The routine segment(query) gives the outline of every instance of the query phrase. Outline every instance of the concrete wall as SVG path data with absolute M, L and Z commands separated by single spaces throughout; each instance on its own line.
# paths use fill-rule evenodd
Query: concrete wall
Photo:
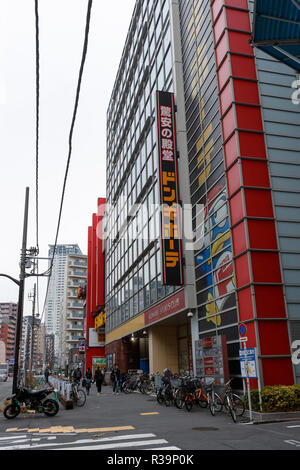
M 169 368 L 174 373 L 178 372 L 178 353 L 177 330 L 177 326 L 152 326 L 149 331 L 149 365 L 150 373 L 162 372 L 164 368 Z

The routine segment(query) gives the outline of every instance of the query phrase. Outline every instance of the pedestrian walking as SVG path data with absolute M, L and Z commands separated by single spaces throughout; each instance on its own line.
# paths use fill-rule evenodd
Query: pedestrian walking
M 45 382 L 46 385 L 48 382 L 48 377 L 49 379 L 50 372 L 48 368 L 47 366 L 44 372 Z
M 92 382 L 92 373 L 89 367 L 88 370 L 86 372 L 85 379 L 84 377 L 83 384 L 81 385 L 85 386 L 87 394 L 88 395 L 89 395 Z
M 114 395 L 119 394 L 120 376 L 120 370 L 117 363 L 111 373 L 110 379 L 113 386 L 113 393 L 116 394 Z
M 94 376 L 94 380 L 96 384 L 97 390 L 97 395 L 101 394 L 102 384 L 104 380 L 104 375 L 100 369 L 100 367 L 98 366 L 95 372 Z

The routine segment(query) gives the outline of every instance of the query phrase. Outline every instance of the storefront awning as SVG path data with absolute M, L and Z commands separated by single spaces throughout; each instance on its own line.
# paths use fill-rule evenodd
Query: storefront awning
M 300 0 L 255 0 L 254 6 L 252 44 L 268 54 L 291 67 L 300 73 Z

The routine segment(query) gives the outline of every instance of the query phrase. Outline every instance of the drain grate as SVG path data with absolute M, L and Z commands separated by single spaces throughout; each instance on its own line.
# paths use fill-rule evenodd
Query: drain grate
M 215 431 L 219 429 L 220 428 L 212 427 L 196 427 L 192 428 L 192 430 L 205 431 Z

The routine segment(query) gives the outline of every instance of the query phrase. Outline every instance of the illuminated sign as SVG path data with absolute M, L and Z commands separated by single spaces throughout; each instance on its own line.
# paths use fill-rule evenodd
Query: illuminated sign
M 160 179 L 161 211 L 161 227 L 162 249 L 163 284 L 168 285 L 183 285 L 182 255 L 182 251 L 180 233 L 180 214 L 178 202 L 178 198 L 177 157 L 174 102 L 174 97 L 173 93 L 157 91 L 157 121 L 158 137 L 159 157 Z

